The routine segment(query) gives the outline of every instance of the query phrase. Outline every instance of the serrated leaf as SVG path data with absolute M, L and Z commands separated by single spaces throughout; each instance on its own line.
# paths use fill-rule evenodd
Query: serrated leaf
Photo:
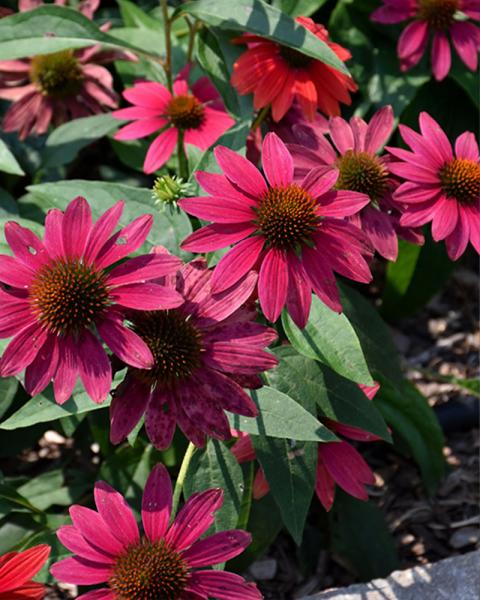
M 279 440 L 268 437 L 260 436 L 252 438 L 258 460 L 264 472 L 270 487 L 271 492 L 280 511 L 283 522 L 297 544 L 301 543 L 305 521 L 313 495 L 316 481 L 317 445 L 311 442 L 293 445 L 287 440 Z
M 286 334 L 291 344 L 303 355 L 322 362 L 341 375 L 353 381 L 367 385 L 374 385 L 357 334 L 345 314 L 338 314 L 326 306 L 318 297 L 314 295 L 308 322 L 304 330 L 297 327 L 288 313 L 284 311 L 282 315 L 282 323 Z
M 260 389 L 249 392 L 259 408 L 259 416 L 255 418 L 244 417 L 227 413 L 232 428 L 255 435 L 260 435 L 278 438 L 293 439 L 300 441 L 333 441 L 337 438 L 327 429 L 311 414 L 292 398 L 268 386 L 264 386 Z
M 233 455 L 224 445 L 216 440 L 210 440 L 203 451 L 197 450 L 192 458 L 184 484 L 184 493 L 187 500 L 194 493 L 213 488 L 221 488 L 224 492 L 224 501 L 222 507 L 217 511 L 212 529 L 216 532 L 236 528 L 239 517 L 244 483 L 242 469 Z
M 198 0 L 182 5 L 182 10 L 203 21 L 208 24 L 229 30 L 253 33 L 283 45 L 289 46 L 325 63 L 344 73 L 349 73 L 345 66 L 328 46 L 286 14 L 260 0 L 237 0 L 233 2 L 229 0 Z
M 185 259 L 191 258 L 190 254 L 179 250 L 180 243 L 192 230 L 190 222 L 185 213 L 181 212 L 160 211 L 153 203 L 151 190 L 113 183 L 108 183 L 101 181 L 70 180 L 29 186 L 28 191 L 42 200 L 47 200 L 54 206 L 64 210 L 70 201 L 77 196 L 84 196 L 90 205 L 95 220 L 117 201 L 124 200 L 126 204 L 119 224 L 124 227 L 142 214 L 155 214 L 155 222 L 146 240 L 147 252 L 152 246 L 162 245 L 175 254 Z
M 21 167 L 13 154 L 3 140 L 0 139 L 0 171 L 11 174 L 18 175 L 25 175 L 25 173 Z
M 42 156 L 44 168 L 56 167 L 67 164 L 73 160 L 84 147 L 117 129 L 121 123 L 118 119 L 114 119 L 111 113 L 106 113 L 78 119 L 65 123 L 54 129 L 47 139 L 44 152 Z
M 382 416 L 374 405 L 360 389 L 358 385 L 342 377 L 318 362 L 300 355 L 291 347 L 282 346 L 273 351 L 279 360 L 279 365 L 267 373 L 267 378 L 270 385 L 288 395 L 307 408 L 317 405 L 323 416 L 341 423 L 358 427 L 375 434 L 387 441 L 392 440 Z

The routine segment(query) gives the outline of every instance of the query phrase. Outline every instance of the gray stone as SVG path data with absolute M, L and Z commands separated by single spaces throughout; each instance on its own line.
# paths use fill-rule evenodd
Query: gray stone
M 470 545 L 476 544 L 479 540 L 480 536 L 480 529 L 477 527 L 463 527 L 465 528 L 458 529 L 454 532 L 449 541 L 450 546 L 456 549 L 460 549 Z
M 271 580 L 275 577 L 277 570 L 277 561 L 272 558 L 268 558 L 256 561 L 250 566 L 249 570 L 254 580 Z
M 304 597 L 303 600 L 480 600 L 480 551 L 476 551 L 461 556 L 457 556 L 434 563 L 402 571 L 395 571 L 387 579 L 377 579 L 365 584 L 359 584 L 340 589 L 325 591 L 313 596 Z

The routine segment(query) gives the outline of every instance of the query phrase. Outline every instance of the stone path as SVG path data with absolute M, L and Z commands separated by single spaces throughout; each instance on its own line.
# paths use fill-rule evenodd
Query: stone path
M 395 571 L 387 579 L 377 579 L 365 584 L 357 584 L 345 588 L 321 592 L 316 595 L 305 597 L 301 600 L 480 600 L 480 550 L 471 553 L 446 559 L 439 562 L 402 571 Z

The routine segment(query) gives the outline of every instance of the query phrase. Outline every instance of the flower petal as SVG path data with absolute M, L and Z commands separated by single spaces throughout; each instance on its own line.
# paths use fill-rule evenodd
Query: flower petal
M 70 202 L 65 211 L 62 223 L 62 233 L 64 253 L 68 259 L 81 257 L 84 253 L 86 244 L 92 228 L 92 219 L 90 207 L 87 201 L 83 197 L 79 196 Z
M 157 136 L 148 149 L 143 167 L 145 173 L 150 174 L 154 172 L 165 164 L 173 153 L 178 139 L 178 130 L 175 128 L 170 128 Z
M 248 272 L 253 268 L 259 257 L 264 245 L 264 239 L 260 236 L 256 236 L 245 239 L 237 244 L 220 260 L 213 273 L 211 284 L 213 293 L 224 291 L 237 282 Z
M 262 148 L 262 164 L 264 172 L 268 182 L 272 187 L 281 186 L 288 186 L 293 180 L 293 160 L 291 155 L 284 143 L 275 133 L 271 132 L 265 136 Z
M 125 547 L 136 544 L 140 540 L 138 527 L 133 512 L 123 496 L 108 484 L 104 481 L 100 481 L 95 484 L 94 491 L 95 504 L 100 515 L 107 526 L 113 534 L 122 544 Z
M 245 158 L 232 150 L 224 146 L 217 146 L 214 151 L 215 156 L 219 165 L 228 179 L 246 193 L 254 198 L 258 198 L 267 192 L 267 186 L 263 177 L 255 166 Z
M 109 317 L 96 325 L 101 336 L 113 353 L 130 366 L 142 369 L 148 369 L 152 367 L 154 363 L 153 355 L 144 341 L 139 336 L 129 329 L 125 327 L 120 319 Z
M 252 538 L 250 534 L 244 531 L 237 530 L 219 532 L 204 539 L 196 542 L 182 555 L 183 559 L 187 561 L 189 567 L 200 567 L 214 565 L 231 559 L 240 554 L 251 542 Z
M 46 330 L 40 328 L 39 324 L 36 322 L 21 330 L 9 343 L 0 360 L 0 376 L 5 377 L 15 375 L 20 372 L 33 362 L 35 358 L 45 342 L 47 335 Z
M 151 254 L 134 257 L 119 265 L 114 268 L 108 273 L 108 286 L 122 286 L 126 284 L 136 284 L 155 279 L 174 272 L 181 267 L 182 261 L 177 257 L 169 253 L 164 253 L 160 254 Z
M 165 467 L 161 464 L 157 464 L 151 472 L 145 486 L 142 501 L 142 520 L 146 536 L 150 542 L 155 542 L 164 538 L 167 530 L 170 519 L 172 506 L 172 487 L 169 475 Z
M 373 116 L 369 122 L 365 138 L 365 151 L 374 154 L 380 151 L 387 141 L 391 134 L 394 124 L 393 110 L 391 106 L 387 105 L 378 110 Z
M 286 302 L 288 286 L 288 268 L 286 252 L 272 247 L 266 254 L 262 262 L 259 274 L 258 285 L 258 292 L 260 304 L 265 315 L 269 321 L 274 322 L 278 319 Z

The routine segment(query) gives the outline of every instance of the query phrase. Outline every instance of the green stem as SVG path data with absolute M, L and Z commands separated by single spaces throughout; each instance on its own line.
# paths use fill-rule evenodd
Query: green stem
M 198 27 L 198 21 L 193 23 L 185 16 L 185 20 L 189 29 L 189 42 L 187 54 L 187 63 L 192 62 L 192 58 L 193 54 L 195 37 Z
M 267 116 L 270 109 L 270 105 L 267 105 L 260 111 L 255 119 L 252 124 L 251 129 L 253 131 L 255 131 L 260 125 L 266 117 Z
M 255 461 L 250 461 L 245 469 L 244 490 L 242 497 L 237 528 L 240 529 L 247 530 L 252 503 L 252 497 L 255 465 Z
M 172 518 L 174 518 L 177 512 L 178 506 L 183 488 L 184 483 L 192 457 L 196 448 L 192 442 L 189 442 L 187 449 L 183 458 L 179 473 L 176 481 L 173 495 L 172 506 Z
M 189 178 L 189 172 L 188 161 L 185 153 L 184 142 L 184 132 L 179 129 L 177 145 L 178 169 L 178 173 L 185 183 Z
M 167 84 L 170 91 L 172 91 L 173 87 L 172 76 L 172 62 L 171 58 L 172 54 L 171 45 L 171 22 L 168 13 L 168 0 L 160 0 L 163 16 L 164 21 L 165 41 L 165 46 L 166 52 L 165 59 L 164 68 L 167 78 Z

